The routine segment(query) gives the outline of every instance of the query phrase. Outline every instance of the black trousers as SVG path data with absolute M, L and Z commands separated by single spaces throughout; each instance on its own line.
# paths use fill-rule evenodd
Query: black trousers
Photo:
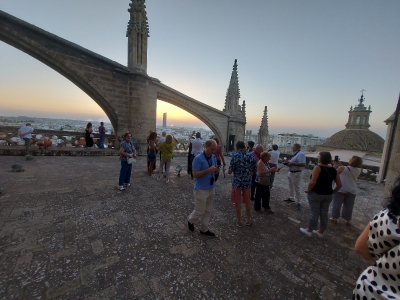
M 219 175 L 219 173 L 215 174 L 214 173 L 215 181 L 216 182 L 217 182 Z M 217 160 L 217 166 L 221 166 L 221 160 Z
M 270 188 L 272 188 L 274 180 L 275 174 L 275 172 L 271 172 L 270 175 Z M 275 164 L 269 163 L 269 167 L 271 168 L 273 167 L 277 167 L 277 164 Z
M 255 200 L 254 204 L 254 208 L 255 210 L 259 210 L 261 209 L 261 205 L 264 209 L 268 210 L 271 209 L 269 205 L 270 199 L 270 187 L 268 186 L 266 186 L 256 183 L 257 187 L 257 191 Z
M 256 181 L 255 183 L 256 175 L 257 174 L 253 174 L 252 177 L 251 193 L 251 199 L 254 199 L 255 197 L 255 196 L 257 185 Z

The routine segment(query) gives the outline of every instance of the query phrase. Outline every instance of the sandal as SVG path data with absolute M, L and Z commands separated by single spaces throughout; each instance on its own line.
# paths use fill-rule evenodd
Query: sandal
M 351 226 L 350 221 L 346 221 L 345 224 L 346 226 L 350 226 L 350 224 Z
M 337 224 L 337 219 L 336 219 L 332 217 L 331 216 L 330 221 L 331 221 L 335 224 Z

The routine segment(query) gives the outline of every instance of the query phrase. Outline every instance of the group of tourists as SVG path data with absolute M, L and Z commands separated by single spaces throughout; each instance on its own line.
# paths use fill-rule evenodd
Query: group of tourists
M 91 122 L 88 122 L 88 123 L 85 129 L 85 138 L 86 146 L 89 150 L 93 149 L 94 145 L 94 137 L 93 126 Z M 105 149 L 105 148 L 104 144 L 107 130 L 104 126 L 104 122 L 100 122 L 100 126 L 98 128 L 99 135 L 99 139 L 97 144 L 99 149 Z
M 147 172 L 149 176 L 158 180 L 161 180 L 164 169 L 165 173 L 166 183 L 169 183 L 170 179 L 170 173 L 171 161 L 173 157 L 173 150 L 179 142 L 176 138 L 171 135 L 167 135 L 164 131 L 160 138 L 155 131 L 150 131 L 149 135 L 147 138 Z M 136 159 L 137 155 L 136 150 L 131 142 L 132 137 L 130 133 L 125 133 L 123 140 L 120 144 L 120 150 L 119 150 L 121 166 L 118 189 L 122 191 L 125 190 L 125 187 L 130 186 L 130 175 L 132 168 L 132 164 L 133 160 L 130 161 L 129 158 Z M 160 164 L 158 173 L 158 177 L 154 172 L 156 169 L 157 153 L 160 153 Z
M 400 299 L 400 287 L 398 283 L 400 279 L 400 216 L 400 179 L 397 179 L 386 208 L 379 212 L 367 226 L 356 242 L 355 251 L 366 259 L 374 260 L 375 264 L 367 269 L 360 275 L 353 293 L 354 299 Z M 336 225 L 340 216 L 344 219 L 346 225 L 350 226 L 356 193 L 356 181 L 361 172 L 362 159 L 357 156 L 351 157 L 347 166 L 343 166 L 337 157 L 332 163 L 332 155 L 328 152 L 320 152 L 318 158 L 318 164 L 314 167 L 308 184 L 305 190 L 310 208 L 310 216 L 308 228 L 299 228 L 308 238 L 314 234 L 319 238 L 324 238 L 324 233 L 328 224 L 328 212 L 330 204 L 333 199 L 332 216 L 330 220 Z M 231 160 L 228 173 L 233 175 L 232 179 L 231 200 L 235 205 L 236 215 L 235 223 L 240 227 L 244 226 L 241 220 L 241 204 L 245 202 L 246 212 L 246 226 L 252 225 L 251 214 L 252 180 L 256 182 L 254 209 L 259 212 L 274 213 L 269 205 L 270 190 L 272 186 L 272 175 L 281 170 L 275 163 L 269 163 L 273 152 L 278 150 L 276 144 L 270 152 L 262 151 L 259 145 L 253 150 L 254 143 L 246 146 L 253 151 L 247 152 L 244 142 L 237 142 L 236 151 Z M 217 144 L 214 140 L 208 140 L 205 144 L 204 152 L 193 159 L 192 172 L 195 179 L 194 188 L 195 208 L 188 218 L 188 229 L 193 232 L 195 228 L 195 222 L 200 221 L 200 233 L 209 236 L 216 236 L 209 228 L 209 223 L 215 192 L 215 175 L 219 173 L 214 154 Z M 301 211 L 301 196 L 300 187 L 301 173 L 306 165 L 306 160 L 299 144 L 294 144 L 292 149 L 294 153 L 292 158 L 284 163 L 289 169 L 287 174 L 290 190 L 290 197 L 283 201 L 296 203 L 297 209 Z M 318 219 L 321 223 L 318 230 Z
M 260 144 L 255 147 L 253 142 L 246 143 L 239 141 L 236 145 L 236 153 L 232 156 L 227 174 L 232 174 L 232 184 L 230 201 L 234 204 L 236 216 L 234 221 L 238 227 L 253 225 L 251 217 L 251 201 L 254 200 L 254 210 L 258 213 L 275 213 L 270 206 L 270 191 L 273 187 L 275 173 L 280 172 L 285 165 L 289 169 L 287 174 L 290 192 L 289 197 L 283 201 L 296 204 L 297 210 L 302 211 L 301 201 L 302 195 L 300 185 L 303 171 L 306 166 L 306 158 L 299 144 L 294 144 L 292 148 L 293 154 L 292 158 L 282 162 L 283 166 L 278 168 L 279 152 L 276 144 L 269 151 L 265 151 Z M 393 189 L 386 208 L 379 212 L 367 226 L 356 242 L 355 251 L 366 259 L 375 260 L 375 264 L 367 269 L 360 275 L 353 293 L 355 299 L 398 299 L 400 294 L 399 281 L 400 255 L 400 178 Z M 352 216 L 357 187 L 356 181 L 361 172 L 362 159 L 356 155 L 351 158 L 345 167 L 336 156 L 333 161 L 330 152 L 320 152 L 318 156 L 318 164 L 314 167 L 305 191 L 310 209 L 309 223 L 307 228 L 300 228 L 300 231 L 308 237 L 314 236 L 323 239 L 330 219 L 336 225 L 341 216 L 345 221 L 345 225 L 349 226 Z M 199 133 L 193 133 L 190 139 L 190 172 L 194 180 L 194 209 L 187 219 L 189 231 L 195 231 L 195 223 L 199 222 L 200 234 L 214 237 L 215 233 L 210 230 L 209 225 L 215 194 L 216 183 L 221 167 L 225 167 L 226 163 L 218 139 L 210 139 L 203 142 Z M 169 179 L 169 171 L 173 148 L 177 140 L 170 135 L 164 135 L 165 139 L 157 139 L 157 133 L 151 133 L 148 138 L 148 150 L 147 159 L 149 163 L 148 172 L 152 177 L 157 151 L 161 151 L 161 160 L 158 180 L 162 172 L 163 166 L 166 165 L 167 183 Z M 132 135 L 126 133 L 120 149 L 121 169 L 118 188 L 122 190 L 129 185 L 131 165 L 127 160 L 136 158 L 136 152 L 130 140 Z M 241 208 L 243 202 L 245 204 L 246 220 L 242 221 Z M 328 214 L 330 203 L 333 202 L 331 218 Z

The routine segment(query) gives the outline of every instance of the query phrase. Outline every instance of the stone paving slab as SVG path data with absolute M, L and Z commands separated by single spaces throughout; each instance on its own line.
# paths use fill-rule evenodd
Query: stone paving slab
M 116 190 L 119 171 L 118 157 L 107 156 L 91 157 L 36 157 L 31 161 L 25 161 L 23 157 L 0 156 L 0 185 L 6 194 L 0 198 L 0 299 L 350 299 L 357 278 L 367 265 L 353 251 L 355 240 L 374 214 L 379 211 L 383 193 L 383 185 L 360 181 L 355 207 L 353 226 L 347 228 L 341 220 L 337 225 L 329 224 L 326 239 L 309 238 L 300 233 L 299 228 L 308 226 L 309 211 L 305 194 L 303 200 L 303 211 L 297 211 L 295 205 L 282 202 L 289 195 L 285 170 L 277 174 L 270 203 L 276 214 L 270 215 L 253 213 L 254 224 L 249 227 L 237 228 L 234 222 L 234 206 L 229 202 L 230 176 L 218 179 L 215 203 L 211 218 L 211 228 L 217 235 L 216 239 L 199 235 L 198 227 L 194 232 L 188 231 L 186 218 L 193 209 L 193 182 L 184 170 L 179 176 L 173 171 L 170 184 L 147 177 L 145 157 L 140 157 L 133 167 L 132 187 L 123 192 Z M 186 158 L 178 157 L 173 159 L 171 171 L 180 163 L 186 170 Z M 12 163 L 23 163 L 26 172 L 11 172 Z M 310 171 L 305 171 L 302 180 L 303 189 L 307 184 Z

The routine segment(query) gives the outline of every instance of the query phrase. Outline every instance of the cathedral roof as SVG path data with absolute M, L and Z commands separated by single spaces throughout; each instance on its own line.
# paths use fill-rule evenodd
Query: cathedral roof
M 322 146 L 331 148 L 351 150 L 358 151 L 379 152 L 383 152 L 384 143 L 384 139 L 377 134 L 373 132 L 368 129 L 345 129 L 336 133 L 326 140 Z

